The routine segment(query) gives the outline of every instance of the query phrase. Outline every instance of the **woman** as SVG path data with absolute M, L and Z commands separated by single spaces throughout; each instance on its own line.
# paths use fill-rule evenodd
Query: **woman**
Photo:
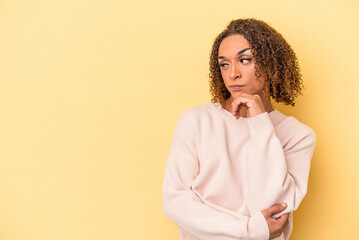
M 165 214 L 179 226 L 181 240 L 199 240 L 270 239 L 288 239 L 292 230 L 292 212 L 297 209 L 306 193 L 311 158 L 315 147 L 315 134 L 311 129 L 292 117 L 286 116 L 273 108 L 271 100 L 294 106 L 294 99 L 301 93 L 302 83 L 297 59 L 294 52 L 281 35 L 263 21 L 252 19 L 233 20 L 216 39 L 213 45 L 210 61 L 210 70 L 212 103 L 190 108 L 182 114 L 177 124 L 163 182 L 163 201 Z

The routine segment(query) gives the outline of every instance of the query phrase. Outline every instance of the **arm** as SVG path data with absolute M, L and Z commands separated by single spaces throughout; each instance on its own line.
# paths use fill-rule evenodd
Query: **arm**
M 248 124 L 250 129 L 250 144 L 248 152 L 247 165 L 247 180 L 245 188 L 245 196 L 248 207 L 251 214 L 255 212 L 259 209 L 264 209 L 274 204 L 282 202 L 286 202 L 288 206 L 283 212 L 273 215 L 274 219 L 282 215 L 296 210 L 307 192 L 307 187 L 311 158 L 314 150 L 316 138 L 314 133 L 309 127 L 296 125 L 286 127 L 290 135 L 286 145 L 284 148 L 275 133 L 273 125 L 265 108 L 262 100 L 259 95 L 252 95 L 243 93 L 232 102 L 233 115 L 238 119 L 240 113 L 239 109 L 244 105 L 247 109 Z M 264 99 L 268 103 L 270 99 Z M 293 131 L 292 127 L 296 127 Z
M 233 216 L 220 211 L 205 203 L 193 192 L 191 187 L 197 176 L 200 170 L 196 149 L 196 119 L 189 112 L 185 112 L 181 117 L 177 125 L 174 135 L 173 142 L 165 171 L 165 175 L 163 185 L 163 202 L 165 214 L 182 229 L 199 239 L 206 240 L 236 240 L 244 238 L 247 239 L 269 239 L 269 232 L 266 220 L 259 209 L 252 213 L 252 217 L 244 216 Z
M 286 202 L 288 206 L 284 211 L 273 216 L 276 218 L 283 214 L 296 210 L 307 192 L 307 186 L 311 159 L 315 145 L 315 133 L 310 129 L 303 126 L 296 131 L 294 136 L 290 137 L 285 147 L 283 149 L 281 142 L 276 135 L 273 125 L 266 112 L 248 119 L 250 131 L 250 144 L 247 162 L 247 194 L 250 212 L 255 212 L 259 209 L 263 209 L 276 203 Z

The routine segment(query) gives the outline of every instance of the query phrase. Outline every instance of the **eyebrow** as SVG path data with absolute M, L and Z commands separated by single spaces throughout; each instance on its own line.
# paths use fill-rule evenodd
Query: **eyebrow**
M 241 50 L 236 54 L 239 55 L 247 51 L 248 50 L 252 49 L 250 48 L 246 48 Z M 219 56 L 218 59 L 223 59 L 226 57 L 222 56 Z

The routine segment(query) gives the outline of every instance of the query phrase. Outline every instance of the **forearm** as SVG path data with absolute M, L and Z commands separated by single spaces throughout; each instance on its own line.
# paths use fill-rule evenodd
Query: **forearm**
M 306 193 L 311 159 L 315 143 L 315 136 L 309 131 L 306 133 L 300 133 L 300 137 L 294 139 L 286 149 L 283 149 L 282 143 L 276 135 L 272 124 L 267 113 L 264 113 L 253 118 L 248 121 L 251 136 L 247 162 L 247 179 L 246 190 L 250 211 L 255 211 L 258 209 L 263 209 L 275 204 L 282 202 L 286 202 L 288 206 L 284 211 L 273 217 L 278 217 L 284 213 L 290 212 L 296 210 L 304 197 Z
M 251 217 L 240 215 L 236 217 L 220 211 L 210 206 L 203 202 L 190 190 L 173 191 L 164 189 L 163 196 L 164 209 L 166 216 L 178 225 L 182 229 L 201 240 L 219 240 L 258 239 L 269 239 L 269 234 L 268 227 L 265 219 L 259 210 Z

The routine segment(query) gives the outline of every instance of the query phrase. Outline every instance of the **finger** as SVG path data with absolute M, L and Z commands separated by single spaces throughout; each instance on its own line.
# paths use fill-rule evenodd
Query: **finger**
M 239 118 L 241 114 L 242 109 L 244 105 L 243 104 L 239 104 L 241 105 L 238 105 L 238 109 L 235 115 L 235 118 L 238 119 L 239 119 Z
M 245 99 L 244 101 L 248 103 L 246 105 L 250 108 L 255 106 L 253 105 L 259 106 L 263 104 L 261 97 L 259 95 L 255 94 L 254 95 L 248 94 L 243 93 L 240 97 L 242 98 L 240 99 Z
M 232 109 L 232 115 L 235 116 L 235 114 L 237 111 L 237 106 L 238 108 L 237 103 L 237 99 L 236 99 L 231 103 Z
M 282 232 L 277 232 L 272 234 L 272 238 L 269 239 L 274 239 L 280 236 Z
M 239 103 L 237 99 L 233 101 L 232 104 L 232 115 L 236 117 L 239 110 L 240 101 Z
M 268 209 L 264 209 L 262 210 L 261 211 L 262 215 L 267 219 L 270 215 L 269 216 Z
M 283 229 L 287 227 L 289 224 L 289 216 L 283 227 Z
M 279 218 L 278 218 L 277 222 L 281 224 L 281 226 L 283 226 L 287 223 L 289 218 L 289 214 L 287 213 L 288 214 L 284 214 Z
M 241 105 L 243 105 L 247 103 L 240 97 L 238 98 L 237 99 L 233 101 L 232 106 L 232 111 L 233 117 L 234 115 L 237 119 L 239 118 Z
M 252 99 L 247 97 L 246 98 L 243 94 L 239 96 L 232 102 L 232 107 L 240 105 L 242 103 L 246 103 L 250 101 Z
M 239 115 L 240 117 L 242 113 L 244 117 L 248 117 L 248 110 L 247 103 L 243 104 L 242 103 L 239 107 L 238 113 L 237 118 L 238 116 L 237 120 L 239 117 Z
M 236 99 L 239 101 L 241 101 L 239 102 L 249 108 L 253 107 L 253 105 L 255 101 L 255 100 L 252 95 L 244 94 L 241 95 L 241 96 Z
M 287 207 L 287 204 L 285 203 L 280 203 L 282 204 L 277 204 L 273 206 L 270 208 L 269 209 L 271 215 L 273 215 L 282 211 Z
M 241 101 L 240 96 L 235 99 L 234 100 L 231 104 L 232 106 L 232 112 L 233 114 L 238 111 L 239 106 L 241 103 Z

